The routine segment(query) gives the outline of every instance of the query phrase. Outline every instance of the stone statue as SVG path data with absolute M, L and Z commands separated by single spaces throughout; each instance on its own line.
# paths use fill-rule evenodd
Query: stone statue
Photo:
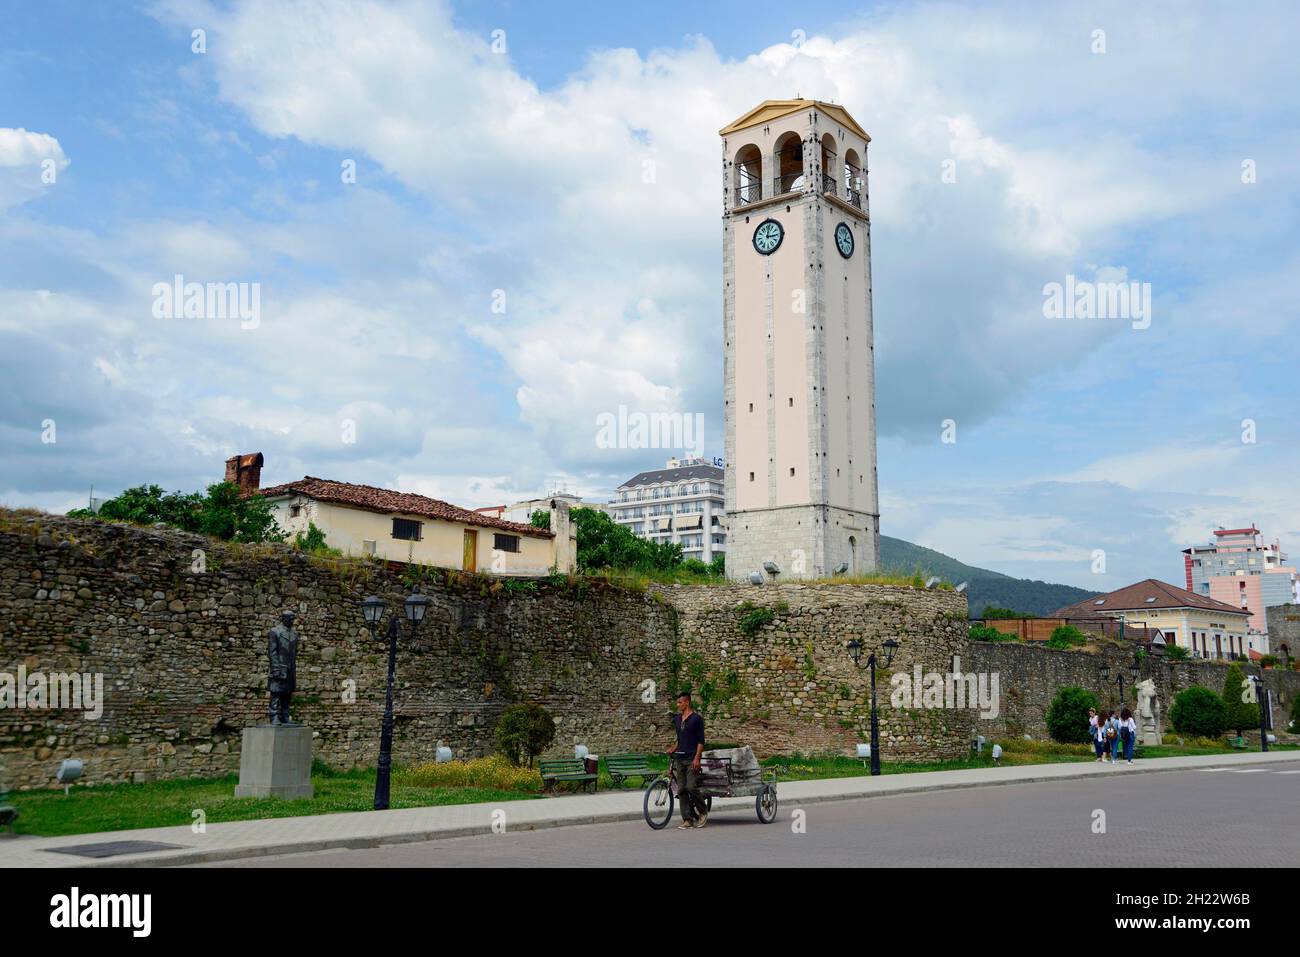
M 290 702 L 296 686 L 296 659 L 300 636 L 293 626 L 296 614 L 286 609 L 281 615 L 281 623 L 271 629 L 268 635 L 268 643 L 270 707 L 270 723 L 274 726 L 295 724 L 290 719 Z
M 1160 702 L 1156 685 L 1153 679 L 1148 678 L 1138 683 L 1135 688 L 1138 701 L 1138 740 L 1145 745 L 1161 745 L 1160 718 Z

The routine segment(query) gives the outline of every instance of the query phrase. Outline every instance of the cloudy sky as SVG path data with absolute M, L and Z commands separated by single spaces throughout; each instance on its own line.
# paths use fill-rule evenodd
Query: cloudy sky
M 720 128 L 765 98 L 813 97 L 843 103 L 872 136 L 870 168 L 883 531 L 1004 572 L 1106 590 L 1147 576 L 1182 582 L 1180 547 L 1250 521 L 1300 552 L 1297 281 L 1300 277 L 1300 74 L 1293 48 L 1300 15 L 1291 4 L 1144 3 L 904 4 L 723 4 L 260 2 L 102 4 L 49 0 L 0 8 L 0 502 L 62 510 L 143 482 L 193 490 L 220 478 L 228 454 L 264 451 L 267 483 L 314 475 L 418 491 L 470 506 L 501 504 L 562 486 L 601 499 L 633 472 L 662 465 L 665 451 L 600 448 L 596 416 L 619 409 L 703 414 L 707 455 L 722 455 Z M 1070 277 L 1150 283 L 1152 321 L 1044 317 L 1044 286 Z M 185 281 L 259 284 L 258 320 L 159 316 L 155 284 Z

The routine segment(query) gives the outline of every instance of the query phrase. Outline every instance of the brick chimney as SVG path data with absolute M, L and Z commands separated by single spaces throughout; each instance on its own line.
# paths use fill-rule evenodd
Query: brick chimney
M 226 460 L 225 481 L 236 485 L 244 496 L 257 492 L 260 486 L 260 474 L 264 461 L 263 453 L 251 453 L 243 455 L 236 455 Z

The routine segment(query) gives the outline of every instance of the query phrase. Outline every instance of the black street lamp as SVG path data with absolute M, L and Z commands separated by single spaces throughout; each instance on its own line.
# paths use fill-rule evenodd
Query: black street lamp
M 1262 676 L 1246 675 L 1247 680 L 1254 684 L 1260 717 L 1261 752 L 1269 752 L 1267 728 L 1268 720 L 1271 716 L 1267 691 L 1264 685 Z
M 870 654 L 866 664 L 870 667 L 871 695 L 870 701 L 871 711 L 871 760 L 870 775 L 879 776 L 881 772 L 879 749 L 878 717 L 876 695 L 876 675 L 877 657 L 879 650 Z M 863 646 L 857 639 L 853 639 L 846 645 L 855 667 L 862 668 L 861 657 Z M 899 642 L 891 638 L 883 642 L 882 647 L 885 654 L 884 667 L 888 668 L 892 663 L 895 652 L 899 646 Z
M 391 771 L 391 754 L 393 730 L 393 693 L 398 639 L 401 631 L 397 615 L 390 615 L 386 638 L 389 642 L 385 712 L 382 726 L 380 750 L 375 787 L 374 810 L 383 810 L 389 807 Z M 413 640 L 430 602 L 427 597 L 415 592 L 404 601 L 404 612 L 409 625 L 409 637 Z M 373 639 L 378 639 L 377 630 L 385 610 L 384 600 L 372 595 L 360 602 L 364 619 Z
M 1133 662 L 1129 665 L 1128 672 L 1135 685 L 1140 673 L 1140 655 L 1135 651 Z M 1118 682 L 1120 707 L 1124 707 L 1124 671 L 1119 671 L 1114 680 Z M 1110 666 L 1104 662 L 1100 667 L 1101 680 L 1103 684 L 1111 683 Z

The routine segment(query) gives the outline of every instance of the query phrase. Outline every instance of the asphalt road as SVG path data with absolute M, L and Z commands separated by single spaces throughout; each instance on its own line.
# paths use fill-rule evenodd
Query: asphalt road
M 783 803 L 776 821 L 764 826 L 755 818 L 752 802 L 725 809 L 717 806 L 706 829 L 676 830 L 677 816 L 666 830 L 655 832 L 641 822 L 566 827 L 386 846 L 247 859 L 207 866 L 283 867 L 654 866 L 688 862 L 694 866 L 923 866 L 927 867 L 1048 866 L 1296 866 L 1300 861 L 1300 772 L 1293 763 L 1241 769 L 1108 775 L 1089 780 L 988 787 L 815 804 L 803 809 Z M 1104 833 L 1094 833 L 1101 822 L 1098 811 L 1104 812 Z

